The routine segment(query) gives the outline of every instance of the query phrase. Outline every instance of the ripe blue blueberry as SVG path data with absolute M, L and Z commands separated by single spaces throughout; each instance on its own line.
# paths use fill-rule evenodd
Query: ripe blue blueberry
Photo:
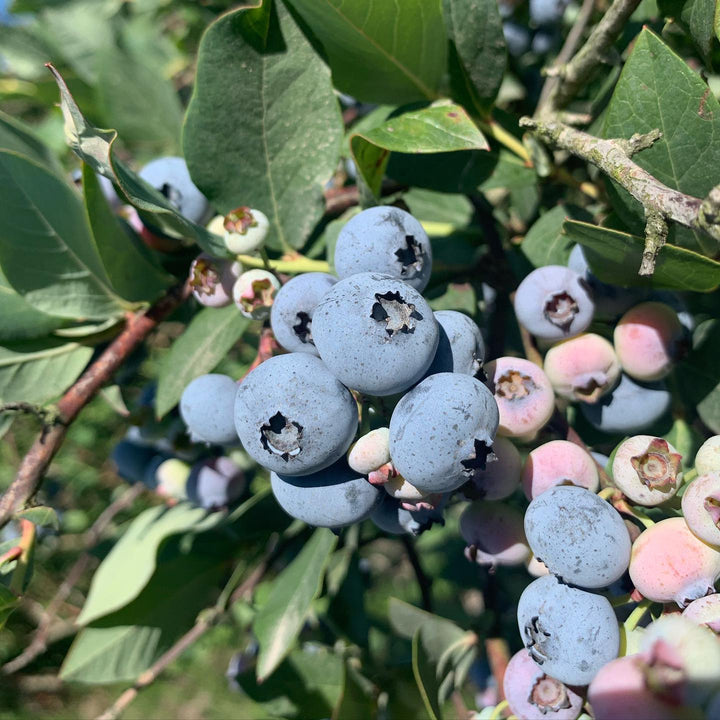
M 270 319 L 273 332 L 277 341 L 282 347 L 291 352 L 303 352 L 318 355 L 313 339 L 312 330 L 312 320 L 315 308 L 323 297 L 337 281 L 337 278 L 325 273 L 305 273 L 291 279 L 277 292 L 272 306 Z
M 608 503 L 587 489 L 573 486 L 564 485 L 553 487 L 533 499 L 526 512 L 524 522 L 525 532 L 532 551 L 547 566 L 550 571 L 567 582 L 584 588 L 595 588 L 606 587 L 622 576 L 629 566 L 631 545 L 628 531 L 619 513 Z
M 585 331 L 592 321 L 594 313 L 594 304 L 589 287 L 579 274 L 563 266 L 551 265 L 538 268 L 527 275 L 517 288 L 514 304 L 517 319 L 530 333 L 540 339 L 552 341 L 566 339 Z
M 168 456 L 158 451 L 155 447 L 136 442 L 128 439 L 124 439 L 117 443 L 111 452 L 111 460 L 115 465 L 118 475 L 129 482 L 133 483 L 140 482 L 148 484 L 151 489 L 155 487 L 154 476 L 154 468 Z
M 367 518 L 386 493 L 370 484 L 367 479 L 351 470 L 343 458 L 340 461 L 315 473 L 298 478 L 271 472 L 270 477 L 272 490 L 278 503 L 291 516 L 313 526 L 322 527 L 343 527 Z
M 671 394 L 663 381 L 642 383 L 631 378 L 623 372 L 619 383 L 612 392 L 593 404 L 580 404 L 582 414 L 591 425 L 602 432 L 620 434 L 636 434 L 651 426 L 666 414 L 671 405 Z
M 318 352 L 330 371 L 345 385 L 366 394 L 382 396 L 401 392 L 420 380 L 433 360 L 437 348 L 439 335 L 438 325 L 428 304 L 418 292 L 400 280 L 374 273 L 358 273 L 338 282 L 328 291 L 316 307 L 313 317 L 313 338 Z
M 562 18 L 566 8 L 569 3 L 568 0 L 530 0 L 530 17 L 533 24 L 538 26 L 547 25 L 556 25 Z
M 390 453 L 392 461 L 399 474 L 421 491 L 430 493 L 451 491 L 471 479 L 477 469 L 484 470 L 498 426 L 499 416 L 497 405 L 492 394 L 482 382 L 470 376 L 452 373 L 440 373 L 426 378 L 400 400 L 392 415 L 390 425 Z
M 237 383 L 230 377 L 219 374 L 206 374 L 195 379 L 184 389 L 180 403 L 180 412 L 193 440 L 197 441 L 224 445 L 236 443 L 238 439 L 234 423 L 234 406 Z
M 461 373 L 478 377 L 481 371 L 485 356 L 485 344 L 480 329 L 472 319 L 463 313 L 450 310 L 436 311 L 434 315 L 439 325 L 439 341 L 436 353 L 427 375 L 448 372 Z
M 612 607 L 606 597 L 565 585 L 552 574 L 534 580 L 524 591 L 519 599 L 517 612 L 520 635 L 533 660 L 549 675 L 564 683 L 571 685 L 588 685 L 603 665 L 617 657 L 620 643 L 618 624 Z
M 435 523 L 444 524 L 441 507 L 431 510 L 424 509 L 417 511 L 409 511 L 403 508 L 400 502 L 386 493 L 382 493 L 382 499 L 372 512 L 370 518 L 377 527 L 386 532 L 397 535 L 408 533 L 416 536 L 428 529 Z
M 406 282 L 421 293 L 431 277 L 432 253 L 428 237 L 421 224 L 408 212 L 392 206 L 378 206 L 364 210 L 349 220 L 339 233 L 334 256 L 334 266 L 341 279 L 358 273 L 371 272 L 382 273 Z
M 185 160 L 179 157 L 166 156 L 158 158 L 145 165 L 139 172 L 140 177 L 166 197 L 179 213 L 191 221 L 200 224 L 205 222 L 210 211 L 210 206 L 206 198 L 194 184 L 191 179 Z
M 332 464 L 346 452 L 354 437 L 358 422 L 357 404 L 349 391 L 329 371 L 320 359 L 306 353 L 291 353 L 272 357 L 251 371 L 238 387 L 234 410 L 237 433 L 247 453 L 264 467 L 284 475 L 293 476 L 315 473 Z
M 511 56 L 517 57 L 525 53 L 528 49 L 530 45 L 530 34 L 527 28 L 517 22 L 507 21 L 503 23 L 503 32 L 505 41 L 508 51 Z

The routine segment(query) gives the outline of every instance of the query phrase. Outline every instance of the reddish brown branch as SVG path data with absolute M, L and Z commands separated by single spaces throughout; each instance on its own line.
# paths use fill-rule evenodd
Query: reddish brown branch
M 505 698 L 503 688 L 503 681 L 506 669 L 509 662 L 510 656 L 508 645 L 506 641 L 502 638 L 497 637 L 495 638 L 487 638 L 485 641 L 485 649 L 488 662 L 497 687 L 498 698 L 498 703 Z
M 58 403 L 58 421 L 37 438 L 23 459 L 14 480 L 0 500 L 0 527 L 4 526 L 12 517 L 35 494 L 46 471 L 62 443 L 71 424 L 82 409 L 112 377 L 127 358 L 152 330 L 189 296 L 189 286 L 180 285 L 173 288 L 147 311 L 130 315 L 123 330 L 85 371 L 75 384 L 68 390 Z

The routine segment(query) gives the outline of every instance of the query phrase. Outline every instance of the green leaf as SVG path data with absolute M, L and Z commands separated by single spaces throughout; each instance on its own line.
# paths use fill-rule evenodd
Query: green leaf
M 473 205 L 465 195 L 446 193 L 440 193 L 418 188 L 412 188 L 404 194 L 403 199 L 408 205 L 413 215 L 422 222 L 434 223 L 444 223 L 455 229 L 465 228 L 471 223 L 474 212 Z
M 679 364 L 675 374 L 679 382 L 683 397 L 689 406 L 694 406 L 702 421 L 710 428 L 713 433 L 720 434 L 720 365 L 717 360 L 720 353 L 720 320 L 713 319 L 701 323 L 696 329 L 693 335 L 693 348 L 689 356 Z
M 505 150 L 500 150 L 497 154 L 497 164 L 493 167 L 490 175 L 482 183 L 480 187 L 483 192 L 495 189 L 519 190 L 535 186 L 538 179 L 534 169 L 526 166 L 525 162 L 515 154 Z
M 466 107 L 474 107 L 480 114 L 487 114 L 497 95 L 505 71 L 507 56 L 501 17 L 496 0 L 443 0 L 444 16 L 449 38 L 449 70 L 453 97 Z
M 432 623 L 441 629 L 440 634 L 444 634 L 450 638 L 452 642 L 464 633 L 458 626 L 446 619 L 423 610 L 396 598 L 390 598 L 388 606 L 388 619 L 394 631 L 407 639 L 411 640 L 422 625 L 426 623 Z
M 536 268 L 548 265 L 566 265 L 573 246 L 573 241 L 563 230 L 564 221 L 569 218 L 589 221 L 593 218 L 588 212 L 573 206 L 558 205 L 545 213 L 535 222 L 527 233 L 521 245 L 522 252 Z
M 332 89 L 329 71 L 283 5 L 266 0 L 262 8 L 231 12 L 222 16 L 206 30 L 200 46 L 195 90 L 187 113 L 183 138 L 185 154 L 194 181 L 219 210 L 225 213 L 240 205 L 248 205 L 264 212 L 270 220 L 268 242 L 273 248 L 301 247 L 324 212 L 323 186 L 334 172 L 339 158 L 343 127 L 338 104 Z
M 156 399 L 156 415 L 161 418 L 178 403 L 183 391 L 191 380 L 214 369 L 240 339 L 250 323 L 233 304 L 224 308 L 205 308 L 196 314 L 183 333 L 173 344 L 160 366 Z
M 260 682 L 272 674 L 287 654 L 297 638 L 314 599 L 319 595 L 326 566 L 338 538 L 328 529 L 318 528 L 297 557 L 274 580 L 272 593 L 254 619 L 253 628 L 260 647 L 256 673 Z
M 651 278 L 640 277 L 637 273 L 640 266 L 645 239 L 630 234 L 577 221 L 566 221 L 563 228 L 569 239 L 582 245 L 586 250 L 585 255 L 594 274 L 602 281 L 622 286 L 635 286 L 706 292 L 715 289 L 720 283 L 720 263 L 690 250 L 667 244 L 661 250 L 656 262 L 655 272 Z
M 20 603 L 20 598 L 18 597 L 4 585 L 0 584 L 0 630 L 3 629 L 9 617 L 18 606 Z
M 125 230 L 111 210 L 104 196 L 98 178 L 94 172 L 86 162 L 83 166 L 83 187 L 85 206 L 88 219 L 98 252 L 109 279 L 116 292 L 124 299 L 133 302 L 154 300 L 173 283 L 173 278 L 158 267 Z
M 373 720 L 377 717 L 378 711 L 375 688 L 369 680 L 358 672 L 356 668 L 348 662 L 345 662 L 345 679 L 342 692 L 342 696 L 332 715 L 333 720 L 342 720 L 346 718 L 362 718 L 366 720 Z
M 423 628 L 421 625 L 417 630 L 412 640 L 412 663 L 413 673 L 427 712 L 431 720 L 442 720 L 443 716 L 439 701 L 439 695 L 440 685 L 436 677 L 435 667 L 429 652 L 423 641 Z
M 0 208 L 0 264 L 9 283 L 30 304 L 49 315 L 74 318 L 102 319 L 120 314 L 128 307 L 113 291 L 93 243 L 80 201 L 74 191 L 59 178 L 28 159 L 9 151 L 0 151 L 0 185 L 3 189 L 3 202 Z
M 80 111 L 61 76 L 54 68 L 50 68 L 60 91 L 61 101 L 60 105 L 65 121 L 66 140 L 70 148 L 97 173 L 111 180 L 130 203 L 149 221 L 163 232 L 173 237 L 196 242 L 205 251 L 217 257 L 230 257 L 222 239 L 183 217 L 162 194 L 143 181 L 115 156 L 113 146 L 118 134 L 115 130 L 101 130 L 88 123 Z
M 193 622 L 198 612 L 209 603 L 225 567 L 225 562 L 217 558 L 191 551 L 183 554 L 174 545 L 164 560 L 143 590 L 130 604 L 118 611 L 96 620 L 80 631 L 69 651 L 60 670 L 62 680 L 94 684 L 133 681 L 159 658 Z M 127 558 L 126 563 L 131 564 L 133 558 Z
M 305 651 L 294 650 L 271 677 L 259 684 L 250 670 L 236 679 L 244 692 L 258 707 L 257 718 L 283 718 L 291 720 L 322 720 L 330 718 L 341 697 L 345 680 L 343 659 L 323 647 L 314 645 Z M 340 720 L 372 717 L 365 715 L 336 716 Z
M 0 111 L 0 150 L 10 150 L 25 156 L 59 175 L 63 176 L 63 170 L 57 158 L 31 129 L 19 120 Z
M 92 348 L 75 343 L 52 338 L 44 338 L 35 340 L 7 342 L 0 345 L 0 402 L 26 402 L 36 404 L 43 404 L 61 395 L 78 377 L 92 357 Z
M 52 50 L 47 41 L 43 38 L 36 25 L 0 25 L 0 48 L 2 48 L 3 68 L 3 75 L 12 76 L 26 80 L 37 80 L 45 74 L 44 65 L 53 54 Z
M 159 154 L 175 154 L 179 150 L 183 110 L 172 82 L 161 74 L 156 66 L 152 65 L 144 58 L 136 57 L 110 44 L 98 54 L 96 60 L 99 75 L 96 87 L 99 108 L 105 119 L 113 124 L 125 141 L 135 143 L 146 151 Z
M 44 336 L 62 326 L 64 321 L 60 318 L 45 314 L 32 306 L 10 286 L 0 268 L 0 305 L 3 309 L 0 313 L 0 342 L 35 338 Z
M 694 465 L 695 456 L 698 450 L 704 441 L 704 437 L 683 419 L 679 418 L 674 420 L 672 427 L 669 432 L 662 436 L 682 455 L 683 465 L 686 470 L 690 470 Z
M 606 112 L 604 130 L 604 137 L 628 138 L 634 133 L 646 133 L 656 128 L 663 132 L 663 137 L 651 147 L 635 155 L 633 160 L 663 183 L 688 195 L 704 198 L 718 181 L 716 169 L 720 164 L 720 105 L 705 82 L 653 32 L 645 28 L 638 37 L 623 70 Z M 644 227 L 644 217 L 641 205 L 619 186 L 613 185 L 613 205 L 631 231 L 641 235 Z M 700 233 L 672 224 L 669 237 L 669 243 L 713 255 L 718 251 L 717 242 Z
M 59 530 L 59 522 L 57 514 L 53 508 L 45 506 L 36 506 L 18 512 L 15 516 L 16 519 L 24 518 L 37 526 L 44 527 L 50 527 L 55 530 Z
M 716 19 L 719 10 L 716 0 L 659 0 L 658 5 L 663 15 L 673 18 L 690 36 L 701 53 L 706 63 L 710 64 Z
M 392 118 L 376 128 L 352 136 L 350 142 L 353 158 L 361 175 L 374 194 L 379 196 L 382 179 L 388 162 L 390 152 L 428 154 L 466 150 L 489 150 L 486 139 L 461 106 L 444 102 L 415 111 L 407 112 Z
M 88 595 L 82 610 L 76 621 L 78 625 L 87 625 L 102 617 L 119 610 L 136 599 L 156 571 L 160 548 L 168 538 L 181 533 L 198 533 L 211 528 L 223 518 L 222 512 L 208 515 L 205 510 L 186 503 L 180 503 L 172 507 L 159 506 L 148 509 L 135 518 L 94 574 Z
M 421 100 L 435 99 L 446 68 L 447 43 L 440 0 L 401 0 L 391 3 L 380 0 L 290 0 L 291 4 L 307 23 L 327 54 L 332 71 L 334 84 L 340 90 L 365 102 L 400 104 Z

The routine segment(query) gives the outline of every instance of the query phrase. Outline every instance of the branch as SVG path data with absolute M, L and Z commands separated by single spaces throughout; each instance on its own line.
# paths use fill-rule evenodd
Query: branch
M 520 125 L 529 129 L 548 146 L 565 150 L 597 167 L 625 189 L 642 205 L 645 211 L 647 239 L 641 274 L 652 274 L 655 258 L 667 234 L 666 221 L 672 221 L 720 240 L 720 186 L 714 188 L 704 200 L 683 193 L 665 185 L 630 159 L 634 154 L 653 145 L 662 135 L 657 129 L 645 134 L 635 134 L 629 139 L 600 139 L 555 120 L 539 120 L 525 117 L 520 120 Z
M 401 538 L 406 550 L 408 557 L 416 576 L 421 594 L 423 609 L 428 612 L 432 612 L 432 602 L 431 587 L 432 581 L 426 574 L 423 569 L 411 538 L 404 534 Z
M 15 478 L 0 500 L 0 527 L 4 526 L 12 517 L 35 494 L 47 469 L 62 443 L 70 425 L 85 406 L 110 379 L 131 353 L 149 334 L 152 330 L 189 296 L 189 286 L 185 284 L 174 287 L 146 312 L 140 312 L 129 316 L 125 328 L 87 369 L 57 404 L 57 422 L 37 438 L 23 459 Z
M 107 528 L 118 513 L 130 507 L 138 496 L 146 489 L 139 483 L 128 488 L 101 513 L 90 528 L 84 535 L 84 552 L 79 556 L 42 614 L 39 624 L 27 648 L 19 655 L 0 668 L 2 674 L 9 675 L 21 670 L 46 651 L 49 644 L 54 635 L 54 627 L 58 612 L 93 559 L 89 551 L 98 544 Z
M 594 28 L 586 42 L 570 61 L 555 70 L 558 80 L 548 92 L 544 106 L 537 108 L 540 116 L 545 117 L 565 107 L 570 101 L 588 82 L 605 61 L 609 50 L 621 32 L 625 24 L 640 3 L 640 0 L 615 0 L 598 24 Z

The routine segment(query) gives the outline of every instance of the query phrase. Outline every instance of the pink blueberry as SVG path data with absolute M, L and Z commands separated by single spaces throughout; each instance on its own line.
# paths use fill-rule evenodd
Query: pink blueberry
M 232 287 L 242 272 L 242 266 L 239 262 L 214 258 L 206 253 L 202 253 L 192 262 L 189 273 L 189 282 L 193 295 L 199 303 L 207 307 L 223 307 L 229 305 L 232 301 Z
M 599 335 L 588 333 L 562 342 L 550 348 L 545 357 L 544 370 L 556 393 L 567 400 L 595 403 L 604 395 L 611 391 L 620 377 L 620 365 L 611 343 Z
M 460 532 L 463 538 L 468 544 L 465 554 L 469 561 L 482 565 L 496 566 L 501 565 L 521 565 L 529 558 L 530 551 L 525 538 L 522 513 L 512 507 L 497 502 L 474 502 L 465 508 L 460 518 Z
M 522 475 L 522 484 L 526 497 L 531 500 L 550 488 L 562 484 L 568 484 L 584 487 L 593 492 L 597 491 L 599 484 L 599 478 L 597 466 L 590 454 L 581 447 L 567 440 L 554 440 L 539 446 L 528 455 Z
M 263 320 L 268 318 L 274 297 L 280 287 L 280 283 L 274 274 L 262 269 L 254 269 L 242 273 L 233 286 L 232 294 L 234 302 L 245 317 L 257 320 Z
M 698 624 L 705 625 L 716 633 L 720 633 L 720 594 L 715 593 L 696 599 L 688 605 L 683 612 L 682 615 L 687 618 Z
M 677 491 L 682 481 L 682 457 L 673 446 L 663 439 L 647 435 L 637 435 L 623 441 L 616 451 L 612 466 L 613 483 L 634 503 L 649 507 L 659 505 L 673 496 Z
M 677 517 L 663 520 L 644 530 L 633 544 L 629 569 L 630 577 L 636 589 L 645 597 L 653 601 L 665 603 L 676 602 L 680 607 L 684 607 L 694 600 L 714 592 L 714 583 L 720 575 L 720 552 L 698 539 L 688 528 L 683 518 Z
M 684 331 L 676 312 L 670 306 L 657 302 L 644 302 L 632 308 L 622 316 L 614 330 L 614 347 L 623 369 L 626 373 L 637 380 L 646 381 L 660 380 L 668 375 L 674 362 L 678 356 Z
M 527 649 L 522 649 L 511 658 L 506 668 L 503 680 L 503 689 L 512 713 L 525 720 L 574 720 L 580 715 L 584 702 L 584 697 L 577 689 L 567 685 L 545 674 L 542 669 L 531 657 Z
M 548 421 L 554 412 L 554 393 L 550 382 L 542 369 L 528 360 L 510 357 L 501 357 L 486 364 L 484 368 L 488 378 L 488 385 L 493 393 L 499 409 L 499 423 L 498 434 L 507 437 L 532 438 Z
M 720 547 L 720 473 L 714 472 L 696 478 L 686 488 L 682 498 L 682 511 L 686 522 L 691 531 L 699 538 L 709 544 Z
M 695 469 L 699 475 L 705 475 L 712 472 L 720 472 L 720 435 L 716 435 L 706 440 L 697 452 L 695 459 Z
M 354 470 L 362 474 L 367 474 L 376 470 L 390 461 L 389 442 L 389 428 L 381 427 L 367 433 L 358 439 L 351 447 L 348 453 L 348 464 Z
M 465 488 L 466 495 L 473 499 L 498 500 L 504 499 L 512 495 L 519 485 L 523 466 L 522 459 L 516 447 L 508 438 L 496 437 L 491 449 L 495 456 L 495 460 L 488 459 L 485 470 L 477 470 L 468 484 Z

